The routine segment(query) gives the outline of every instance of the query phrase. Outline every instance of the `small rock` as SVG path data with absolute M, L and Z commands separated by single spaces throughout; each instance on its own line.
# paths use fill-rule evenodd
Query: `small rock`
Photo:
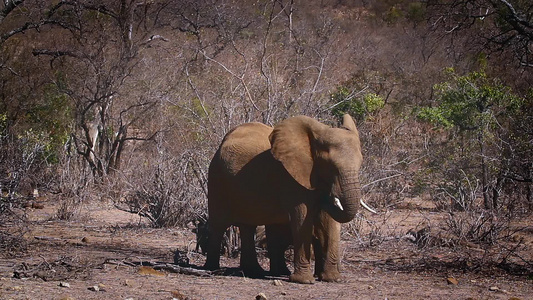
M 32 202 L 31 207 L 34 209 L 44 209 L 44 205 L 40 203 Z
M 368 289 L 371 290 L 375 289 L 375 287 L 371 285 L 370 286 L 369 284 Z
M 81 241 L 84 243 L 89 243 L 89 238 L 87 237 L 83 237 Z
M 283 296 L 287 295 L 287 292 L 283 291 L 282 290 L 281 295 L 285 295 Z
M 130 287 L 134 285 L 132 281 L 127 279 L 123 282 L 124 287 L 125 286 L 129 286 Z
M 264 293 L 260 293 L 254 298 L 257 300 L 266 300 L 268 299 Z
M 59 287 L 70 288 L 70 284 L 66 282 L 60 282 L 59 285 Z
M 281 286 L 284 284 L 280 281 L 282 280 L 275 279 L 274 281 L 273 279 L 273 285 L 277 286 Z
M 458 280 L 453 277 L 448 277 L 447 279 L 447 283 L 452 285 L 456 285 L 458 284 Z
M 46 281 L 48 276 L 47 272 L 43 271 L 39 271 L 35 273 L 34 272 L 34 277 L 36 277 L 44 280 L 45 281 Z
M 101 290 L 100 289 L 98 285 L 94 285 L 96 286 L 92 286 L 88 288 L 88 290 L 97 292 Z
M 491 286 L 490 288 L 489 286 L 489 291 L 498 291 L 501 289 L 499 287 L 495 286 Z
M 188 299 L 188 297 L 187 297 L 179 291 L 177 290 L 173 290 L 175 291 L 171 291 L 171 296 L 172 294 L 173 299 L 184 300 Z

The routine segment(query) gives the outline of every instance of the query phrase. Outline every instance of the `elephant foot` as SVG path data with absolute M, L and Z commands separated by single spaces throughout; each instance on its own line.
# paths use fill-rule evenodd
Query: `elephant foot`
M 301 272 L 297 272 L 289 276 L 289 280 L 292 282 L 300 283 L 305 284 L 313 284 L 315 280 L 313 275 L 309 272 L 304 272 L 306 273 Z
M 243 266 L 241 267 L 243 272 L 246 277 L 253 278 L 264 278 L 266 274 L 266 272 L 262 267 L 258 265 L 253 265 L 255 266 Z
M 273 276 L 287 276 L 291 274 L 290 270 L 288 269 L 286 265 L 282 265 L 284 266 L 281 266 L 273 268 L 271 266 L 270 274 Z
M 325 271 L 318 274 L 318 277 L 320 281 L 331 282 L 340 282 L 341 280 L 341 275 L 338 271 L 334 270 L 336 271 Z
M 207 261 L 204 265 L 204 269 L 209 270 L 216 270 L 220 269 L 220 264 L 217 262 L 213 262 Z

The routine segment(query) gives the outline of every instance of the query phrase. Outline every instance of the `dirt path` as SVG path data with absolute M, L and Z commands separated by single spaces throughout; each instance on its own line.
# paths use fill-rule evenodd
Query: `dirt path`
M 229 276 L 198 276 L 141 268 L 137 264 L 141 262 L 173 262 L 173 251 L 177 249 L 186 255 L 192 265 L 202 265 L 205 259 L 203 255 L 187 250 L 194 250 L 195 236 L 190 230 L 153 229 L 139 226 L 139 217 L 106 206 L 92 207 L 87 214 L 72 222 L 47 221 L 53 217 L 55 207 L 47 203 L 44 210 L 31 211 L 30 215 L 34 222 L 26 236 L 31 242 L 31 250 L 22 256 L 0 259 L 0 299 L 254 299 L 261 293 L 270 299 L 533 299 L 533 281 L 523 276 L 512 276 L 498 270 L 492 272 L 468 272 L 458 271 L 456 257 L 449 249 L 422 252 L 408 240 L 391 238 L 373 247 L 362 247 L 353 238 L 343 241 L 343 283 L 326 283 L 318 282 L 313 285 L 301 285 L 288 282 L 286 278 L 248 279 L 236 274 Z M 420 215 L 405 211 L 387 219 L 387 230 L 406 232 L 408 227 L 416 227 L 424 218 Z M 221 263 L 227 267 L 237 267 L 238 259 L 224 258 Z M 448 284 L 448 277 L 454 277 L 459 284 Z M 266 265 L 267 261 L 264 257 L 262 261 Z

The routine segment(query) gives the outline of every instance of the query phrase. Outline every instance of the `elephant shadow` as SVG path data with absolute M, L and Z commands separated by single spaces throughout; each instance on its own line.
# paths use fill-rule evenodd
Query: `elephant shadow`
M 239 237 L 238 227 L 233 226 L 227 230 L 221 250 L 221 254 L 231 258 L 236 258 L 240 253 L 240 235 Z M 282 263 L 286 264 L 291 261 L 293 253 L 292 236 L 288 223 L 286 226 L 281 228 L 282 232 L 278 232 L 273 236 L 269 240 L 276 239 L 277 247 L 284 249 L 284 258 Z M 196 228 L 192 229 L 196 236 L 196 243 L 195 252 L 205 255 L 207 250 L 208 240 L 208 224 L 207 220 L 204 216 L 196 222 Z M 266 234 L 265 226 L 258 226 L 256 232 L 256 248 L 263 250 L 268 250 L 268 238 Z M 187 256 L 187 252 L 176 250 L 174 257 L 174 264 L 184 267 L 189 267 L 201 270 L 207 270 L 202 266 L 189 264 L 189 261 L 181 258 Z M 244 271 L 239 267 L 224 267 L 213 272 L 213 274 L 224 276 L 244 277 Z M 274 274 L 267 270 L 263 278 L 270 279 L 279 279 L 288 280 L 288 275 L 284 275 Z M 315 249 L 320 246 L 319 240 L 315 235 L 311 250 L 311 255 L 312 259 L 316 259 L 316 253 Z M 233 248 L 230 248 L 229 241 L 233 241 Z M 270 255 L 267 251 L 266 257 L 271 259 Z M 232 228 L 236 229 L 233 233 L 229 233 Z
M 239 267 L 223 267 L 217 270 L 210 270 L 206 269 L 203 265 L 198 265 L 190 262 L 188 252 L 177 249 L 174 252 L 173 260 L 174 258 L 173 264 L 181 267 L 186 268 L 193 269 L 199 272 L 198 274 L 203 274 L 207 276 L 211 276 L 214 275 L 218 276 L 239 277 L 246 277 L 243 270 Z M 278 275 L 274 275 L 267 271 L 261 278 L 268 279 L 278 279 L 288 281 L 288 276 Z M 266 236 L 263 235 L 258 241 L 258 244 L 262 243 L 261 249 L 262 248 L 266 249 Z

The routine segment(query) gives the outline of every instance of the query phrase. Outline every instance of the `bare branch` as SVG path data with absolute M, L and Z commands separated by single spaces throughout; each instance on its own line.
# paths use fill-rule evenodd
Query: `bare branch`
M 215 63 L 221 67 L 227 72 L 234 77 L 240 81 L 243 86 L 245 90 L 246 95 L 248 99 L 252 105 L 253 108 L 258 111 L 262 110 L 258 107 L 253 99 L 245 80 L 244 81 L 245 73 L 239 76 L 223 64 L 217 60 L 214 59 L 210 57 L 202 50 L 201 52 L 203 55 L 207 60 Z
M 63 50 L 58 50 L 40 49 L 35 49 L 31 51 L 34 56 L 46 55 L 48 56 L 52 56 L 54 59 L 63 56 L 67 56 L 79 58 L 81 56 L 71 51 Z

